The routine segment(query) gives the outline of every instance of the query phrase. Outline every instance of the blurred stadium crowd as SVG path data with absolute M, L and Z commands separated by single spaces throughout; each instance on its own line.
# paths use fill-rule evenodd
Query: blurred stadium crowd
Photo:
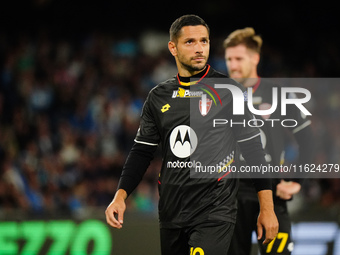
M 94 207 L 106 207 L 113 197 L 124 162 L 138 127 L 139 117 L 143 103 L 150 89 L 158 83 L 177 73 L 175 63 L 167 48 L 168 35 L 149 32 L 138 38 L 123 36 L 115 37 L 109 33 L 99 32 L 90 33 L 82 38 L 56 38 L 43 31 L 33 36 L 24 33 L 15 35 L 7 34 L 1 36 L 0 45 L 1 63 L 0 78 L 0 215 L 9 214 L 19 209 L 29 214 L 42 216 L 65 215 L 79 215 Z M 340 86 L 324 89 L 321 85 L 315 89 L 312 105 L 316 106 L 313 113 L 313 127 L 317 149 L 315 161 L 320 163 L 339 162 L 340 148 Z M 291 67 L 284 55 L 279 49 L 269 45 L 264 45 L 260 74 L 264 77 L 321 77 L 336 73 L 340 66 L 335 57 L 337 51 L 329 46 L 318 59 L 309 61 L 298 67 Z M 128 208 L 146 212 L 157 212 L 157 180 L 161 162 L 158 151 L 142 182 L 128 201 Z M 302 193 L 304 204 L 315 203 L 324 208 L 333 207 L 340 203 L 340 179 L 305 180 Z M 222 45 L 223 38 L 216 38 L 211 46 L 211 56 L 209 62 L 216 69 L 226 73 Z M 295 146 L 287 145 L 287 155 L 294 159 Z M 321 62 L 327 72 L 323 73 L 318 66 Z

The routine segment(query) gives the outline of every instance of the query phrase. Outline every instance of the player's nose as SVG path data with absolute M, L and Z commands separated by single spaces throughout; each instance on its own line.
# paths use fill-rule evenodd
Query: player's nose
M 199 54 L 203 53 L 203 45 L 201 43 L 197 43 L 195 46 L 195 52 L 197 53 L 201 53 Z
M 227 62 L 227 66 L 230 71 L 236 71 L 238 67 L 236 61 L 228 60 Z

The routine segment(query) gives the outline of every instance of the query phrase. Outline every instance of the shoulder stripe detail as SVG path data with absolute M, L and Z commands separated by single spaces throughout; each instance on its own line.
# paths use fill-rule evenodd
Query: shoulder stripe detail
M 311 124 L 311 120 L 308 120 L 308 121 L 301 125 L 302 126 L 297 127 L 292 131 L 293 133 L 294 134 L 298 132 Z
M 252 139 L 260 135 L 260 133 L 257 134 L 251 137 L 240 140 L 236 141 L 239 142 L 244 142 Z
M 158 146 L 158 144 L 150 143 L 136 140 L 136 139 L 133 140 L 137 143 L 153 146 Z

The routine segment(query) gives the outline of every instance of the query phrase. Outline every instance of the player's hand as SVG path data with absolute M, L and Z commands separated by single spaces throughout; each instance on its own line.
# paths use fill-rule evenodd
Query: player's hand
M 288 182 L 284 180 L 280 180 L 282 181 L 276 186 L 276 196 L 280 197 L 282 199 L 287 200 L 291 199 L 293 195 L 299 192 L 301 188 L 301 186 L 299 183 L 291 181 Z
M 106 218 L 107 223 L 111 226 L 118 229 L 121 229 L 122 227 L 123 222 L 124 214 L 126 207 L 125 200 L 127 196 L 126 192 L 121 189 L 116 192 L 116 194 L 114 198 L 107 208 L 105 212 Z
M 271 242 L 276 236 L 278 232 L 279 224 L 276 216 L 274 210 L 260 210 L 260 212 L 258 218 L 257 226 L 258 240 L 262 239 L 263 234 L 263 230 L 265 230 L 265 239 L 262 244 L 267 244 Z

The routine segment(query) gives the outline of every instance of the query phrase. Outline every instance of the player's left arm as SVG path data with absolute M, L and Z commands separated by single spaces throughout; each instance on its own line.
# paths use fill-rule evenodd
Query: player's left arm
M 293 127 L 288 128 L 293 135 L 298 146 L 298 151 L 299 155 L 298 159 L 297 164 L 310 164 L 312 161 L 315 146 L 314 145 L 313 132 L 311 126 L 311 121 L 309 117 L 304 114 L 301 110 L 294 105 L 287 105 L 287 118 L 296 120 L 297 125 Z M 290 93 L 289 96 L 294 98 L 296 97 L 295 93 Z
M 265 232 L 265 239 L 263 243 L 266 244 L 270 243 L 276 236 L 278 232 L 278 221 L 274 211 L 273 195 L 272 188 L 272 181 L 270 175 L 262 176 L 254 175 L 255 176 L 250 176 L 258 195 L 260 206 L 260 212 L 258 216 L 258 221 L 257 225 L 258 231 L 258 238 L 261 239 Z M 237 127 L 233 127 L 233 131 L 236 139 L 246 163 L 250 166 L 256 166 L 260 168 L 267 165 L 263 148 L 260 136 L 260 132 L 257 128 L 247 127 L 241 128 Z M 250 112 L 249 110 L 245 105 L 245 115 L 233 115 L 231 116 L 236 122 L 249 121 L 255 118 Z
M 259 203 L 260 205 L 260 211 L 258 217 L 257 226 L 258 240 L 262 239 L 263 233 L 263 229 L 265 229 L 265 239 L 262 244 L 269 244 L 276 236 L 278 232 L 279 224 L 276 215 L 275 215 L 273 202 L 272 195 L 272 190 L 262 190 L 258 192 Z
M 261 239 L 265 229 L 265 239 L 263 244 L 267 244 L 271 242 L 276 236 L 278 232 L 278 221 L 274 211 L 273 199 L 272 186 L 272 182 L 270 176 L 263 176 L 263 178 L 256 178 L 256 176 L 253 176 L 252 180 L 258 195 L 260 207 L 260 212 L 258 216 L 257 228 L 258 232 L 258 239 Z M 242 153 L 248 165 L 253 166 L 262 166 L 266 165 L 263 148 L 261 141 L 260 136 L 256 136 L 251 139 L 237 143 L 240 147 Z
M 296 163 L 297 165 L 310 164 L 314 155 L 314 147 L 313 132 L 311 126 L 311 120 L 306 116 L 297 108 L 293 106 L 288 106 L 287 116 L 288 118 L 296 120 L 297 126 L 289 129 L 293 135 L 298 146 L 298 159 Z M 293 195 L 297 194 L 301 189 L 301 185 L 302 179 L 296 179 L 282 180 L 276 187 L 276 195 L 282 199 L 288 200 L 292 199 Z

